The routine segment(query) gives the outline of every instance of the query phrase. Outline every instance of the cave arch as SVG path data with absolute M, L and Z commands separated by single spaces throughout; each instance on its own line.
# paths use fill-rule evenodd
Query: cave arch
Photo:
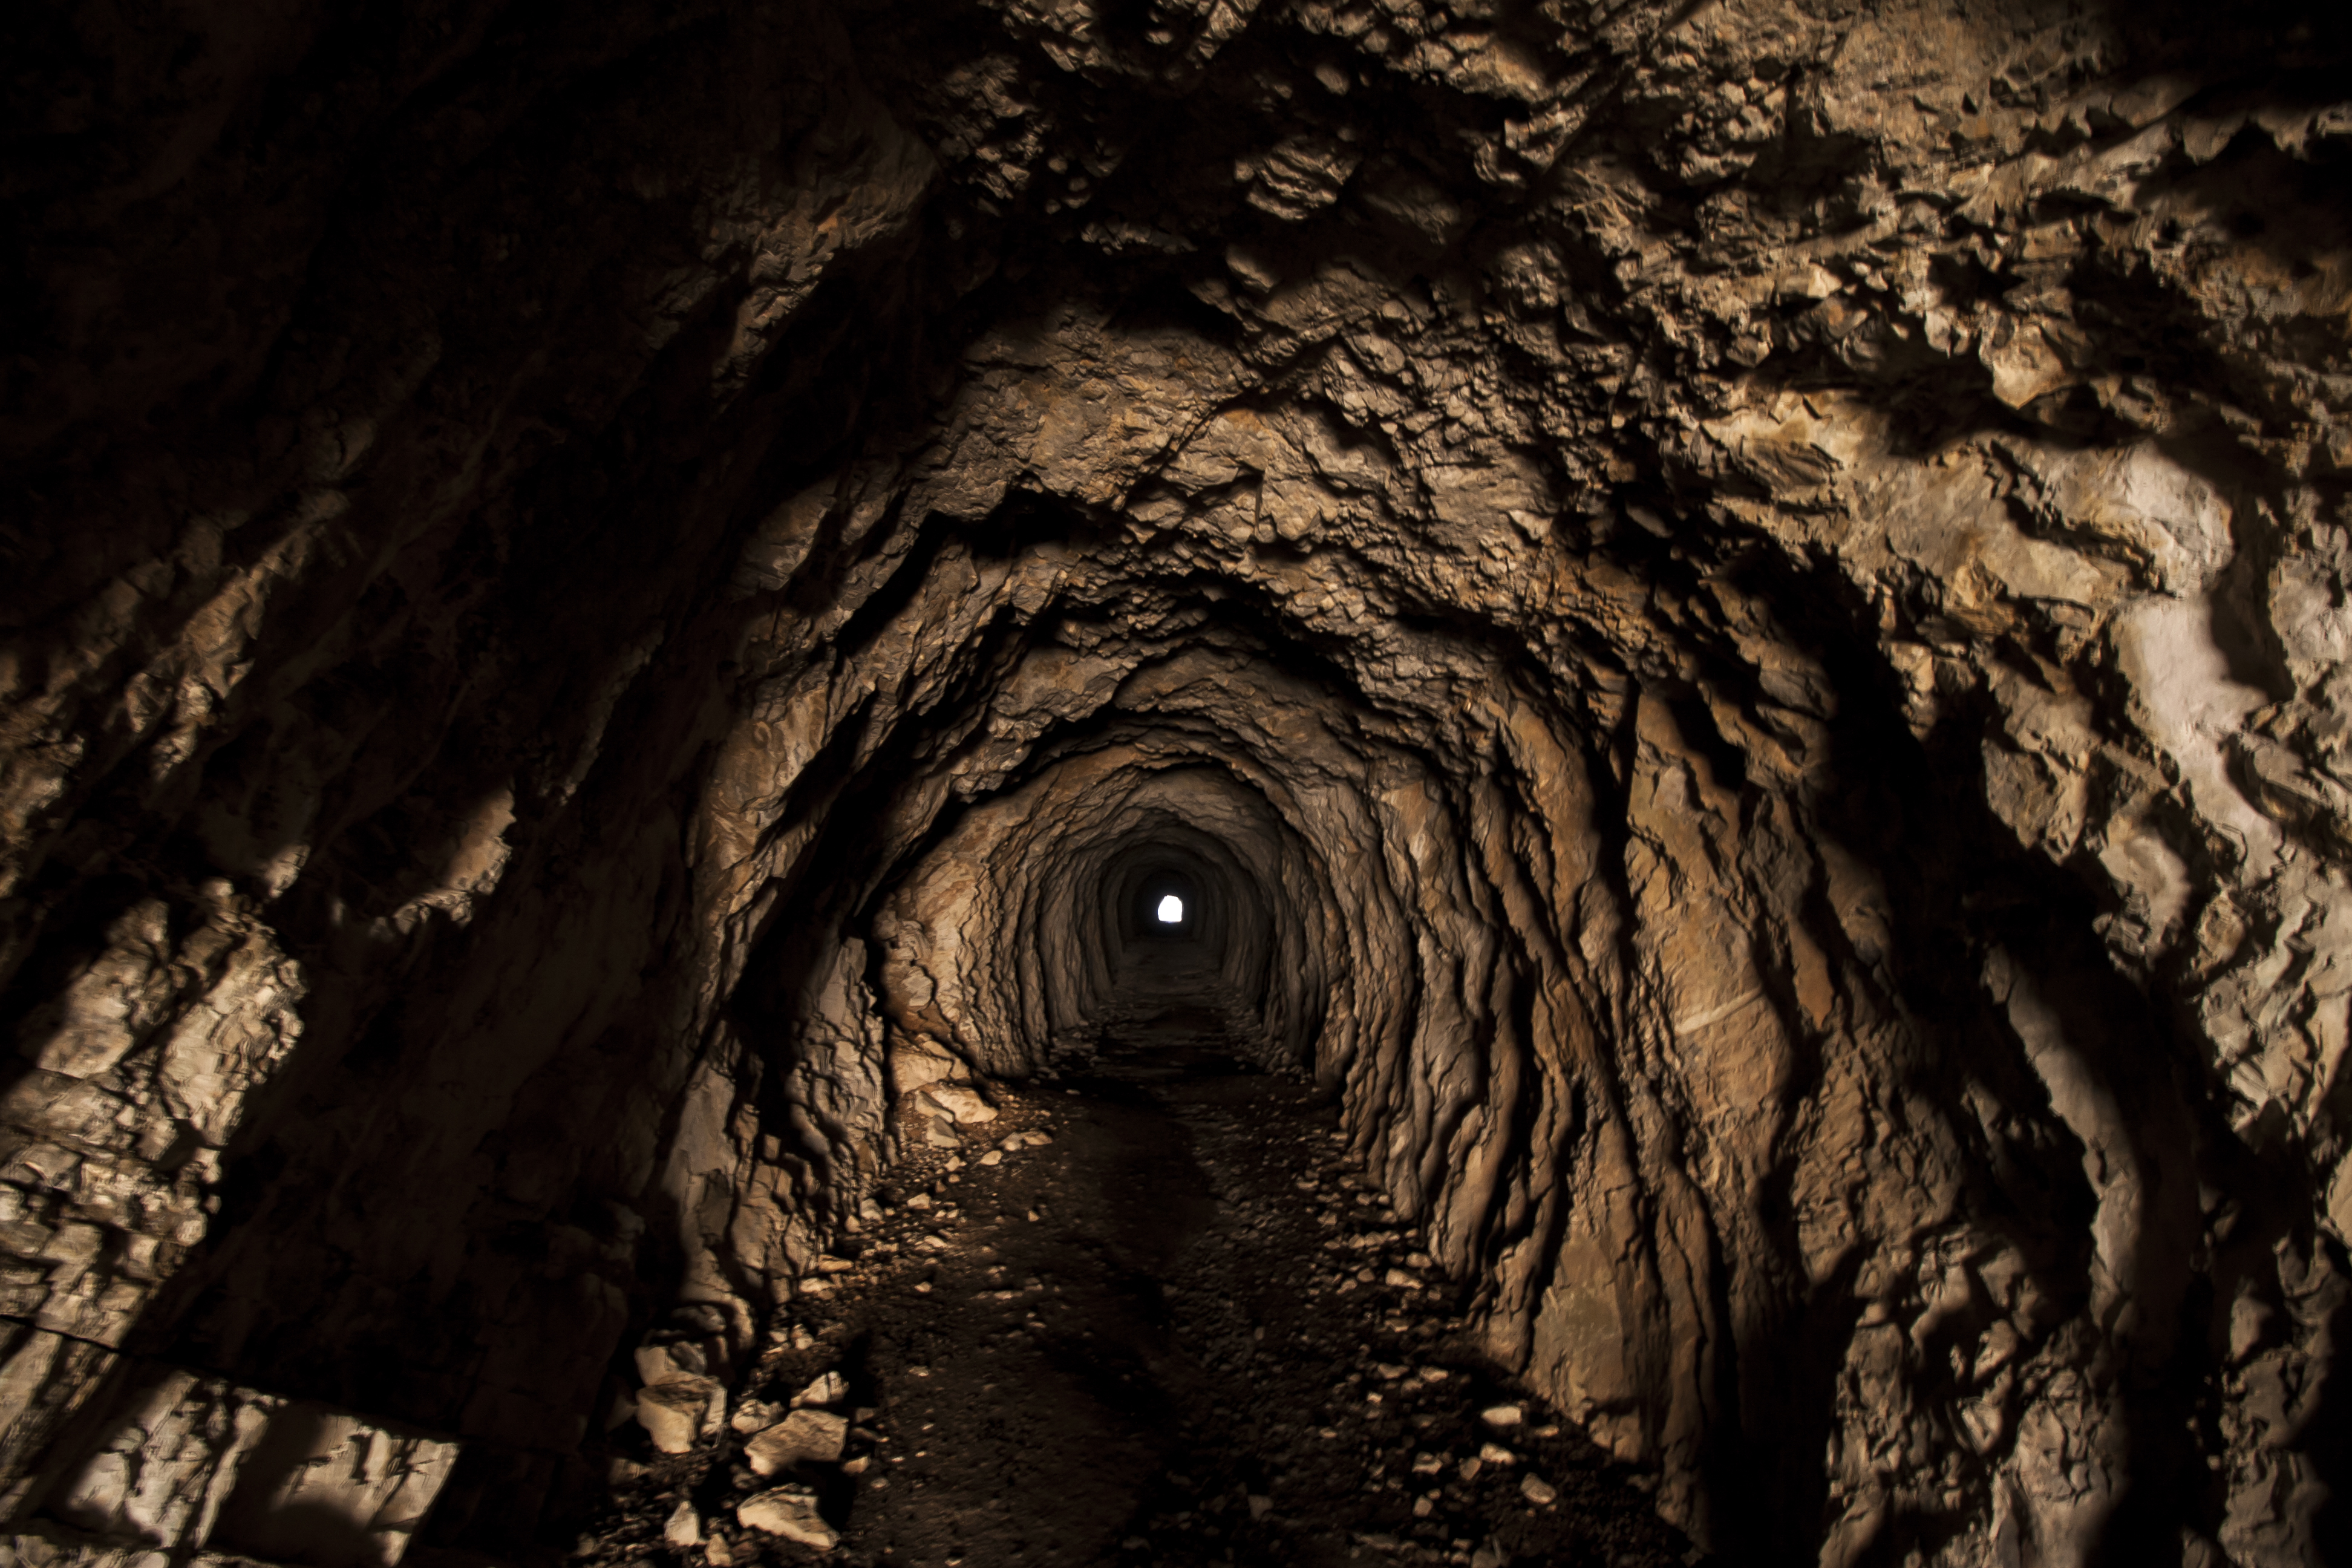
M 1163 991 L 1214 1009 L 1249 1061 L 1325 1090 L 1355 1177 L 1381 1190 L 1490 1355 L 1628 1466 L 1691 1531 L 1797 1557 L 2134 1553 L 2137 1529 L 2200 1561 L 2326 1559 L 2322 1450 L 2343 1428 L 2352 1179 L 2339 955 L 2352 949 L 2346 627 L 2344 112 L 2352 22 L 2312 12 L 1931 0 L 1884 5 L 1178 7 L 1146 29 L 1093 5 L 612 6 L 583 34 L 560 8 L 180 16 L 165 47 L 102 16 L 34 25 L 21 230 L 9 279 L 41 330 L 9 351 L 0 699 L 3 1239 L 13 1253 L 0 1497 L 34 1500 L 141 1356 L 467 1443 L 499 1470 L 448 1517 L 540 1524 L 650 1366 L 736 1368 L 892 1171 L 915 1087 L 1034 1081 Z M 1133 879 L 1172 865 L 1195 879 L 1181 931 L 1138 923 Z

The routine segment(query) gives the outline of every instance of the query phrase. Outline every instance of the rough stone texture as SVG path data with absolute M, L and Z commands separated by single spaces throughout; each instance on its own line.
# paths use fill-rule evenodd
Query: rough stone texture
M 657 1451 L 667 1454 L 685 1453 L 714 1427 L 725 1399 L 725 1385 L 705 1376 L 667 1377 L 639 1389 L 635 1403 L 636 1419 L 646 1429 Z
M 318 1405 L 271 1396 L 178 1369 L 144 1368 L 99 1428 L 87 1457 L 62 1476 L 46 1500 L 50 1517 L 102 1540 L 142 1542 L 174 1561 L 202 1548 L 331 1568 L 391 1568 L 399 1563 L 457 1460 L 457 1444 L 422 1434 L 389 1429 Z
M 2346 1526 L 2324 1509 L 2352 1215 L 2347 426 L 2346 37 L 2326 17 L 2042 4 L 1240 4 L 720 6 L 12 16 L 0 47 L 49 68 L 12 99 L 4 395 L 5 653 L 0 661 L 0 1012 L 16 1047 L 0 1104 L 0 1487 L 55 1519 L 122 1352 L 467 1441 L 434 1531 L 489 1551 L 536 1539 L 586 1474 L 578 1446 L 637 1383 L 721 1373 L 889 1162 L 894 1094 L 1042 1069 L 1117 1019 L 1129 943 L 1110 894 L 1160 857 L 1208 894 L 1192 981 L 1254 1050 L 1342 1094 L 1354 1152 L 1472 1298 L 1492 1346 L 1620 1456 L 1662 1468 L 1661 1510 L 1703 1539 L 1830 1563 L 2319 1562 Z
M 781 1422 L 756 1434 L 745 1447 L 747 1461 L 755 1473 L 765 1477 L 805 1461 L 836 1463 L 841 1458 L 848 1428 L 846 1418 L 837 1414 L 814 1409 L 796 1410 Z
M 802 1491 L 776 1489 L 755 1495 L 737 1506 L 736 1516 L 742 1525 L 824 1552 L 837 1543 L 837 1534 L 818 1514 L 814 1498 Z

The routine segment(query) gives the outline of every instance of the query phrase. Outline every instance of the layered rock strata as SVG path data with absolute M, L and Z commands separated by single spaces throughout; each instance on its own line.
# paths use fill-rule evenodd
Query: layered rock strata
M 2044 5 L 1157 5 L 508 9 L 187 19 L 168 37 L 89 12 L 13 20 L 12 55 L 52 67 L 23 93 L 5 199 L 22 317 L 8 339 L 0 965 L 16 1056 L 0 1096 L 0 1484 L 20 1514 L 71 1515 L 69 1477 L 121 1440 L 124 1392 L 184 1375 L 464 1445 L 429 1528 L 449 1542 L 519 1551 L 576 1500 L 592 1444 L 661 1350 L 669 1375 L 722 1380 L 890 1159 L 893 1097 L 931 1083 L 1037 1073 L 1171 974 L 1263 1056 L 1340 1094 L 1353 1152 L 1465 1293 L 1494 1351 L 1622 1458 L 1659 1467 L 1667 1517 L 1724 1548 L 1859 1562 L 2318 1561 L 2345 1526 L 2323 1508 L 2352 1200 L 2347 1139 L 2346 314 L 2352 299 L 2340 24 Z M 1205 923 L 1183 967 L 1123 926 L 1125 877 L 1158 864 L 1198 882 Z

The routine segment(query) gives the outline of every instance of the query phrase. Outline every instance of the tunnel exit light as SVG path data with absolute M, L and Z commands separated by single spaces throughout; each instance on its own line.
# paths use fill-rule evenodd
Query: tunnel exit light
M 1156 907 L 1156 917 L 1160 923 L 1172 925 L 1181 923 L 1184 917 L 1184 903 L 1181 897 L 1172 894 L 1162 897 Z

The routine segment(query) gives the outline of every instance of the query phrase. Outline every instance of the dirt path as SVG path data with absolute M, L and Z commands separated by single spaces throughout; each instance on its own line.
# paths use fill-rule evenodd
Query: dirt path
M 1651 1512 L 1642 1481 L 1549 1423 L 1463 1342 L 1438 1279 L 1380 1200 L 1339 1163 L 1331 1112 L 1297 1084 L 1242 1069 L 1195 1037 L 1164 1030 L 1148 1049 L 1104 1058 L 1087 1077 L 997 1095 L 999 1116 L 964 1128 L 965 1147 L 911 1158 L 838 1289 L 790 1308 L 742 1397 L 782 1402 L 829 1370 L 848 1383 L 837 1407 L 856 1422 L 843 1464 L 758 1478 L 738 1458 L 740 1436 L 651 1466 L 574 1557 L 608 1562 L 825 1562 L 899 1568 L 993 1568 L 1000 1564 L 1328 1564 L 1373 1563 L 1684 1564 L 1699 1558 Z M 807 1487 L 841 1540 L 824 1557 L 737 1523 L 737 1505 L 781 1481 Z M 665 1545 L 664 1526 L 703 1542 Z M 681 1500 L 698 1529 L 681 1531 Z

